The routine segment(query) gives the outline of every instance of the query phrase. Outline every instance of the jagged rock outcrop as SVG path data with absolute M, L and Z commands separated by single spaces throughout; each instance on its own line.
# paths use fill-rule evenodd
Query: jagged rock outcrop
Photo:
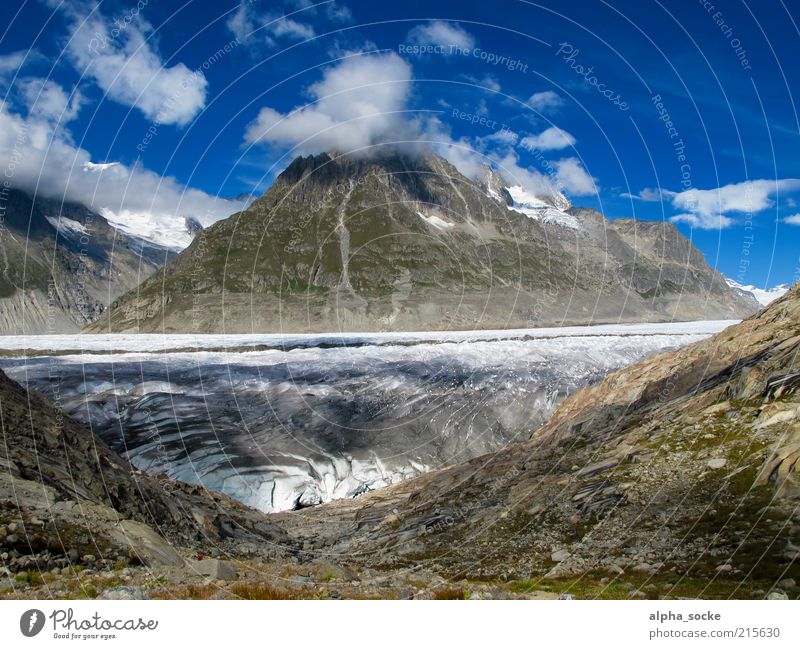
M 114 298 L 136 286 L 175 254 L 171 251 L 156 247 L 120 233 L 99 214 L 81 204 L 31 196 L 19 190 L 10 190 L 3 198 L 2 226 L 0 230 L 0 334 L 25 334 L 66 333 L 77 331 L 97 318 Z
M 367 159 L 328 153 L 294 160 L 252 207 L 200 232 L 190 246 L 162 271 L 118 300 L 88 331 L 168 331 L 205 332 L 468 329 L 550 324 L 740 318 L 754 312 L 758 306 L 753 297 L 731 288 L 671 223 L 606 220 L 597 212 L 572 208 L 563 196 L 532 197 L 518 187 L 502 188 L 496 175 L 488 174 L 485 182 L 470 181 L 443 159 L 432 154 L 410 157 L 394 153 Z

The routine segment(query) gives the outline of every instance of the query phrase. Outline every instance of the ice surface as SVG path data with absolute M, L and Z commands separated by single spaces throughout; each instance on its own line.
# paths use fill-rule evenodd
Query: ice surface
M 94 431 L 140 468 L 218 489 L 264 511 L 286 510 L 356 495 L 529 438 L 564 397 L 610 372 L 650 354 L 705 338 L 731 322 L 698 322 L 498 331 L 307 335 L 108 335 L 3 337 L 0 346 L 8 350 L 29 350 L 22 356 L 2 358 L 0 365 L 12 378 L 50 395 L 65 412 L 91 425 Z
M 521 329 L 414 332 L 389 332 L 367 333 L 338 332 L 326 334 L 110 334 L 10 335 L 0 336 L 0 352 L 28 350 L 32 353 L 53 351 L 98 352 L 127 351 L 151 351 L 162 352 L 182 350 L 230 350 L 257 347 L 282 349 L 305 346 L 312 347 L 406 344 L 416 344 L 422 342 L 446 342 L 541 339 L 548 338 L 645 335 L 711 335 L 738 322 L 736 319 L 735 320 L 622 324 Z

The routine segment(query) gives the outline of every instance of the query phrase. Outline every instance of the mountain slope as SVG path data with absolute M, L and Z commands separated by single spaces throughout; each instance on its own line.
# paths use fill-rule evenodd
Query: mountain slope
M 215 492 L 139 472 L 92 434 L 37 392 L 27 391 L 0 371 L 0 538 L 0 551 L 5 552 L 3 565 L 40 571 L 80 563 L 79 558 L 89 554 L 106 566 L 122 560 L 149 565 L 183 566 L 182 548 L 222 548 L 244 542 L 263 544 L 262 553 L 279 555 L 291 545 L 287 536 L 259 513 Z
M 800 422 L 800 284 L 763 312 L 702 342 L 656 356 L 610 375 L 605 381 L 569 397 L 529 442 L 348 501 L 341 501 L 273 518 L 295 535 L 316 540 L 327 552 L 344 554 L 385 570 L 405 570 L 417 565 L 475 587 L 475 582 L 493 582 L 521 592 L 543 589 L 606 597 L 651 596 L 761 597 L 776 589 L 795 597 L 800 568 L 800 480 L 798 473 Z
M 138 284 L 171 257 L 174 253 L 144 243 L 120 233 L 101 216 L 82 205 L 30 196 L 18 190 L 12 190 L 7 195 L 0 238 L 0 334 L 63 333 L 75 331 L 96 319 L 110 301 Z
M 440 156 L 424 155 L 412 158 L 397 154 L 367 159 L 326 154 L 295 159 L 267 192 L 248 209 L 206 229 L 174 261 L 135 290 L 120 298 L 89 331 L 295 331 L 456 329 L 599 322 L 743 317 L 758 308 L 752 297 L 730 288 L 672 224 L 606 220 L 592 210 L 575 210 L 561 197 L 513 196 L 504 188 L 468 180 Z

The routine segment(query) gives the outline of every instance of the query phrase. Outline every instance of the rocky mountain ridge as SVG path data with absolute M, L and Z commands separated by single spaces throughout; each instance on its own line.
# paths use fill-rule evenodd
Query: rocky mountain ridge
M 328 154 L 297 158 L 280 174 L 268 192 L 247 209 L 207 228 L 171 264 L 117 301 L 88 331 L 149 332 L 356 331 L 470 329 L 612 322 L 739 318 L 753 312 L 758 306 L 752 296 L 730 287 L 671 223 L 607 219 L 593 210 L 572 208 L 563 196 L 538 197 L 514 186 L 507 188 L 491 174 L 484 183 L 467 179 L 443 158 L 430 154 L 413 157 L 393 153 L 370 158 Z

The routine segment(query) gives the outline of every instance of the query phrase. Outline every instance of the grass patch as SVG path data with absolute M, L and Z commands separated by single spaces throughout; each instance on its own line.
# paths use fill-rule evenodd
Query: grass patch
M 231 592 L 238 598 L 249 600 L 286 600 L 305 599 L 310 596 L 297 591 L 292 591 L 277 587 L 266 583 L 261 582 L 257 583 L 237 583 L 231 588 Z
M 432 599 L 435 600 L 468 600 L 470 594 L 468 590 L 454 587 L 446 587 L 434 591 Z

